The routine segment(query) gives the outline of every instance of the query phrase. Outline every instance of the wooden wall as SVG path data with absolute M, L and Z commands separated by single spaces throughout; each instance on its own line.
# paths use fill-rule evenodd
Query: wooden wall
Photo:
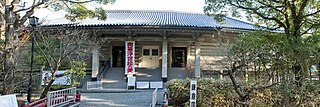
M 239 33 L 225 32 L 219 32 L 221 33 L 214 32 L 214 36 L 211 34 L 203 34 L 197 39 L 200 41 L 201 51 L 201 70 L 226 70 L 226 66 L 228 66 L 227 57 L 228 49 Z M 173 35 L 168 37 L 168 67 L 172 66 L 171 65 L 171 50 L 169 50 L 173 47 L 187 47 L 187 59 L 188 59 L 187 63 L 187 67 L 189 67 L 194 68 L 195 52 L 195 39 L 194 39 L 189 35 L 188 35 L 184 37 L 178 36 L 180 37 L 176 37 Z M 135 49 L 135 59 L 136 67 L 141 62 L 142 45 L 159 45 L 160 58 L 159 62 L 161 67 L 162 44 L 162 40 L 161 36 L 157 36 L 153 35 L 149 37 L 145 37 L 146 35 L 145 36 L 135 37 L 132 39 L 136 40 Z M 107 44 L 103 44 L 100 49 L 100 60 L 106 60 L 111 61 L 112 57 L 112 46 L 125 46 L 124 41 L 127 37 L 121 37 L 116 40 L 112 41 L 112 42 Z M 88 62 L 88 66 L 90 69 L 92 61 L 90 57 L 87 61 Z M 154 37 L 154 40 L 152 40 L 152 37 Z
M 240 33 L 221 32 L 220 34 L 215 33 L 214 36 L 210 35 L 204 35 L 199 38 L 201 47 L 201 70 L 204 71 L 214 71 L 227 70 L 229 65 L 230 65 L 228 61 L 228 52 L 231 45 L 237 37 L 237 35 Z M 192 47 L 192 50 L 195 50 L 195 47 Z

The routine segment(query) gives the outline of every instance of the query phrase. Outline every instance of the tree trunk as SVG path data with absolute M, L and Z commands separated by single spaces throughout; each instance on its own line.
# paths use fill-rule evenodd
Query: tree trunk
M 13 45 L 14 39 L 16 39 L 15 37 L 13 22 L 15 18 L 13 18 L 13 8 L 8 6 L 6 6 L 5 11 L 5 36 L 4 55 L 4 64 L 3 68 L 4 74 L 3 87 L 3 91 L 2 93 L 3 95 L 10 94 L 14 93 L 15 89 L 15 76 L 14 74 L 16 70 L 15 58 L 14 51 L 15 53 L 15 48 Z
M 301 80 L 302 78 L 302 70 L 301 66 L 295 65 L 297 66 L 293 66 L 293 70 L 295 75 L 295 83 L 299 88 L 302 84 Z
M 317 67 L 318 73 L 318 80 L 320 83 L 320 64 L 319 62 Z
M 74 84 L 74 77 L 72 72 L 71 77 L 71 85 L 73 88 Z
M 40 97 L 40 99 L 47 97 L 47 94 L 50 89 L 51 86 L 55 80 L 55 78 L 52 78 L 48 84 L 43 91 Z
M 248 103 L 249 98 L 245 96 L 241 96 L 243 97 L 240 97 L 240 99 L 242 107 L 249 107 L 249 101 Z

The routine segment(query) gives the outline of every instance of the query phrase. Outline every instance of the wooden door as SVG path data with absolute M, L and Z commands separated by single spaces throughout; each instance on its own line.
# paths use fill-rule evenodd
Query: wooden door
M 158 68 L 159 66 L 159 46 L 143 46 L 142 53 L 142 67 L 151 68 Z

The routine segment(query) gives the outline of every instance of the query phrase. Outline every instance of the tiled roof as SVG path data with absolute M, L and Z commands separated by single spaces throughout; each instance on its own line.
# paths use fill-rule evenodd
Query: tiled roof
M 194 28 L 225 28 L 238 29 L 253 30 L 260 29 L 253 24 L 248 23 L 238 20 L 232 18 L 226 17 L 224 22 L 222 24 L 215 21 L 213 16 L 208 16 L 203 14 L 185 13 L 180 12 L 160 11 L 153 11 L 123 10 L 108 10 L 107 13 L 107 20 L 87 19 L 74 22 L 71 22 L 63 18 L 48 21 L 43 24 L 45 26 L 53 26 L 70 25 L 74 26 L 97 27 L 102 27 L 106 26 L 110 27 L 125 26 L 146 26 L 165 27 Z

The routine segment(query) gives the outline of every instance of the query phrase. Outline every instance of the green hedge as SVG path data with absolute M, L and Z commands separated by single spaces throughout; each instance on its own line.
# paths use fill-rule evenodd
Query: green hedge
M 309 107 L 318 106 L 320 103 L 319 86 L 318 84 L 310 83 L 302 91 L 300 87 L 293 88 L 285 88 L 280 85 L 274 87 L 270 89 L 266 89 L 259 92 L 255 92 L 251 95 L 250 106 L 257 107 L 284 106 L 282 105 L 293 106 L 304 106 Z M 201 78 L 197 80 L 198 85 L 197 90 L 197 107 L 201 107 L 230 106 L 240 106 L 240 104 L 238 96 L 234 90 L 231 82 L 226 80 L 217 80 L 209 78 Z M 177 79 L 169 80 L 167 84 L 169 100 L 169 104 L 175 107 L 189 107 L 189 99 L 190 79 L 183 79 L 185 80 Z M 285 103 L 284 96 L 284 92 L 289 92 L 289 101 Z M 298 92 L 305 92 L 302 94 Z M 292 91 L 287 90 L 289 89 Z

